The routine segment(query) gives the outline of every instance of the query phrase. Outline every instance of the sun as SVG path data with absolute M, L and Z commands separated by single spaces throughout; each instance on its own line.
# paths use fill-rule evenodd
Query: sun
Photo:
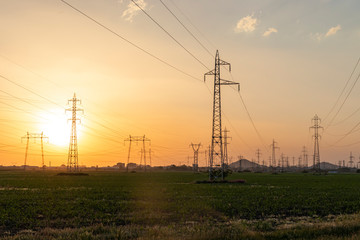
M 41 119 L 41 123 L 39 127 L 39 130 L 43 132 L 45 136 L 49 137 L 49 143 L 52 144 L 59 146 L 66 146 L 68 145 L 70 140 L 71 124 L 64 110 L 60 109 L 54 109 L 43 114 L 42 112 L 40 115 Z

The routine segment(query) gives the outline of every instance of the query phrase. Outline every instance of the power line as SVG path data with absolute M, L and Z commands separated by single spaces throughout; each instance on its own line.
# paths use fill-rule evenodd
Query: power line
M 192 32 L 184 25 L 181 21 L 169 8 L 162 0 L 159 1 L 162 3 L 162 4 L 172 15 L 183 27 L 198 43 L 202 46 L 202 48 L 210 54 L 210 56 L 214 57 L 214 55 L 206 48 Z
M 244 101 L 242 96 L 239 91 L 239 93 L 238 93 L 241 100 L 243 106 L 252 125 L 256 133 L 264 147 L 265 147 L 266 151 L 270 152 L 268 151 L 270 150 L 268 150 L 264 140 L 258 130 L 252 118 Z
M 19 84 L 12 80 L 8 78 L 3 76 L 4 75 L 0 75 L 0 77 L 17 86 L 37 96 L 51 103 L 61 107 L 63 108 L 64 107 L 59 104 L 45 97 L 44 97 L 30 89 Z
M 185 13 L 177 6 L 173 0 L 170 0 L 172 3 L 177 9 L 187 20 L 192 26 L 193 27 L 197 30 L 200 35 L 215 49 L 213 50 L 217 49 L 211 41 L 209 41 L 209 40 L 195 25 Z
M 340 106 L 338 110 L 327 125 L 328 126 L 324 129 L 326 130 L 332 123 L 341 110 L 346 101 L 351 93 L 358 80 L 360 76 L 360 74 L 359 74 L 354 82 L 345 98 Z M 337 100 L 333 107 L 330 111 L 325 118 L 326 119 L 333 110 L 339 101 L 346 88 L 354 73 L 357 68 L 358 65 L 360 61 L 360 56 L 349 78 L 346 83 Z
M 185 75 L 196 80 L 201 81 L 203 81 L 202 80 L 194 76 L 193 76 L 178 68 L 164 60 L 158 57 L 141 47 L 127 39 L 108 27 L 98 21 L 79 9 L 75 7 L 66 1 L 64 0 L 59 0 L 71 8 L 87 18 L 95 23 L 121 39 L 129 44 L 145 53 L 155 59 L 168 66 Z
M 139 5 L 133 0 L 131 0 L 143 13 L 147 16 L 160 28 L 171 38 L 182 48 L 191 56 L 203 66 L 207 69 L 209 70 L 209 68 L 201 61 L 195 56 L 186 48 L 174 37 L 163 27 L 153 18 Z

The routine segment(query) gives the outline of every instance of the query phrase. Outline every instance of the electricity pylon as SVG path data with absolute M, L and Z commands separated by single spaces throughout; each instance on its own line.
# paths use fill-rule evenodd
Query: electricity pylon
M 255 153 L 255 154 L 257 158 L 257 162 L 258 166 L 256 167 L 260 168 L 260 159 L 261 153 L 260 149 L 257 149 Z
M 319 139 L 321 136 L 319 134 L 319 129 L 324 127 L 320 127 L 321 119 L 315 114 L 314 118 L 312 120 L 313 126 L 310 127 L 310 129 L 313 128 L 314 130 L 314 136 L 313 134 L 314 142 L 314 148 L 313 163 L 313 167 L 316 172 L 320 172 L 320 158 L 319 143 Z
M 214 86 L 213 107 L 212 130 L 212 136 L 211 149 L 209 171 L 209 180 L 211 181 L 215 180 L 219 178 L 224 179 L 224 166 L 223 143 L 222 131 L 221 114 L 221 85 L 237 85 L 239 91 L 239 83 L 231 81 L 221 79 L 220 74 L 220 68 L 222 65 L 229 66 L 229 71 L 231 71 L 231 64 L 220 59 L 218 50 L 217 49 L 215 59 L 215 69 L 209 72 L 204 74 L 204 81 L 206 80 L 206 76 L 210 75 L 214 75 Z
M 229 145 L 228 139 L 230 138 L 231 140 L 231 137 L 230 137 L 226 134 L 230 132 L 230 131 L 226 129 L 226 126 L 224 132 L 223 130 L 224 134 L 224 163 L 226 168 L 228 168 L 229 164 L 228 159 L 228 143 Z
M 127 162 L 126 170 L 128 173 L 128 165 L 130 160 L 131 148 L 132 142 L 137 142 L 135 143 L 141 142 L 143 143 L 142 150 L 144 161 L 145 168 L 144 169 L 146 172 L 146 142 L 150 142 L 151 145 L 151 140 L 147 138 L 146 137 L 145 135 L 141 136 L 133 136 L 129 135 L 129 138 L 125 139 L 124 142 L 127 141 L 129 141 L 128 157 Z M 141 156 L 140 164 L 141 166 L 142 158 L 142 157 Z
M 78 108 L 77 106 L 78 102 L 80 105 L 82 101 L 76 98 L 76 94 L 74 92 L 73 98 L 68 100 L 68 105 L 70 102 L 72 103 L 71 108 L 65 110 L 67 111 L 71 111 L 72 115 L 72 118 L 70 119 L 72 123 L 71 134 L 70 139 L 68 156 L 67 169 L 70 172 L 75 172 L 79 171 L 78 160 L 78 154 L 77 135 L 77 131 L 76 129 L 77 121 L 81 121 L 79 120 L 81 119 L 77 118 L 77 112 L 79 111 L 83 112 L 83 109 Z
M 303 163 L 303 167 L 308 168 L 308 156 L 306 148 L 306 146 L 303 146 L 303 151 L 302 149 L 303 156 L 302 154 Z
M 353 159 L 355 158 L 352 154 L 352 152 L 350 152 L 349 168 L 350 168 L 354 167 L 354 163 Z
M 26 170 L 27 156 L 28 155 L 29 141 L 30 139 L 34 139 L 35 143 L 36 141 L 36 139 L 41 139 L 41 146 L 42 164 L 41 168 L 45 169 L 44 158 L 44 152 L 43 143 L 43 139 L 47 139 L 48 141 L 48 137 L 47 137 L 42 133 L 44 132 L 38 133 L 31 133 L 27 132 L 27 134 L 20 139 L 26 139 L 27 143 L 26 146 L 25 155 L 24 166 L 24 170 Z
M 275 145 L 278 143 L 274 141 L 276 140 L 273 139 L 273 143 L 270 145 L 272 149 L 272 158 L 270 163 L 270 167 L 276 168 L 276 149 L 281 149 Z
M 193 170 L 194 172 L 198 172 L 198 156 L 199 150 L 201 146 L 201 143 L 197 144 L 195 144 L 191 143 L 190 145 L 192 148 L 194 152 L 193 161 Z
M 281 153 L 281 158 L 280 156 L 281 162 L 281 172 L 284 172 L 284 167 L 285 163 L 284 165 L 285 157 L 283 153 Z

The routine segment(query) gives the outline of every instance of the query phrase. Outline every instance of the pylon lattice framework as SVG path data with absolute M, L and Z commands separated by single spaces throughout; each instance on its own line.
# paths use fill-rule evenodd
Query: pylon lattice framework
M 190 145 L 192 148 L 194 152 L 193 161 L 193 170 L 194 172 L 198 172 L 198 156 L 199 150 L 201 146 L 201 143 L 197 144 L 195 144 L 191 143 Z
M 220 59 L 218 50 L 217 49 L 215 59 L 215 69 L 209 72 L 204 74 L 204 82 L 207 75 L 214 75 L 214 85 L 213 108 L 212 131 L 212 138 L 210 154 L 209 169 L 209 178 L 211 181 L 219 178 L 224 179 L 224 165 L 223 144 L 221 116 L 221 85 L 238 85 L 238 90 L 240 84 L 232 81 L 224 80 L 220 78 L 220 68 L 223 64 L 229 66 L 229 71 L 231 71 L 231 64 Z
M 309 127 L 314 129 L 314 136 L 313 134 L 314 142 L 314 148 L 313 163 L 313 167 L 315 171 L 319 172 L 320 170 L 320 158 L 319 143 L 319 139 L 321 136 L 319 134 L 319 129 L 324 128 L 320 126 L 321 120 L 316 114 L 312 120 L 313 126 Z
M 45 165 L 44 164 L 44 155 L 43 140 L 46 139 L 48 140 L 48 136 L 47 138 L 43 133 L 44 132 L 38 133 L 29 133 L 28 131 L 26 135 L 21 138 L 27 140 L 27 143 L 25 153 L 24 167 L 24 171 L 26 168 L 28 152 L 29 145 L 29 141 L 30 139 L 34 139 L 36 142 L 36 139 L 41 139 L 41 146 L 42 164 L 41 166 L 44 170 Z
M 79 171 L 78 160 L 78 152 L 77 135 L 77 131 L 76 124 L 77 126 L 77 121 L 81 121 L 77 117 L 77 112 L 79 111 L 83 112 L 83 109 L 79 109 L 77 106 L 77 103 L 81 104 L 81 100 L 80 100 L 76 98 L 75 92 L 73 98 L 68 100 L 68 105 L 71 101 L 72 105 L 71 108 L 65 110 L 67 111 L 71 111 L 72 113 L 72 118 L 70 119 L 72 123 L 70 141 L 69 146 L 68 157 L 67 166 L 67 170 L 70 172 L 75 172 Z
M 145 148 L 146 146 L 146 142 L 149 142 L 151 145 L 151 140 L 147 138 L 146 137 L 145 135 L 141 136 L 133 136 L 129 135 L 129 138 L 125 139 L 124 142 L 127 141 L 129 141 L 129 145 L 128 156 L 126 170 L 128 173 L 128 167 L 130 159 L 131 149 L 132 142 L 137 142 L 135 143 L 142 142 L 143 144 L 141 152 L 143 154 L 144 162 L 144 166 L 145 166 L 144 170 L 146 171 L 146 152 Z M 150 152 L 151 154 L 151 150 L 149 153 L 149 154 L 151 158 Z M 140 166 L 141 164 L 141 162 L 142 158 L 140 161 Z
M 270 163 L 270 167 L 275 168 L 276 168 L 276 149 L 281 149 L 275 145 L 278 143 L 273 139 L 273 143 L 270 145 L 272 149 L 272 154 Z

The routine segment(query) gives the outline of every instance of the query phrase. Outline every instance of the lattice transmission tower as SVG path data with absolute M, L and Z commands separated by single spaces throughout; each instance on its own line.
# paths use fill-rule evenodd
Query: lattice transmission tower
M 260 163 L 261 165 L 260 160 L 260 156 L 262 155 L 260 149 L 258 148 L 255 153 L 257 160 L 257 168 L 260 168 Z
M 324 128 L 320 126 L 321 120 L 316 114 L 312 120 L 313 126 L 310 127 L 310 129 L 313 128 L 314 130 L 314 136 L 313 134 L 314 142 L 314 147 L 313 164 L 313 168 L 316 172 L 320 172 L 320 158 L 319 143 L 319 139 L 321 136 L 319 134 L 319 129 L 320 129 Z
M 228 139 L 233 139 L 227 135 L 230 131 L 226 129 L 226 126 L 224 131 L 224 138 L 223 136 L 224 140 L 223 144 L 224 148 L 223 151 L 224 157 L 223 155 L 224 159 L 224 167 L 227 168 L 229 167 L 229 162 L 228 158 L 229 160 L 228 153 L 228 143 L 229 145 Z
M 355 167 L 355 165 L 353 159 L 355 158 L 352 154 L 352 152 L 350 152 L 350 155 L 349 160 L 350 158 L 349 163 L 349 168 L 351 168 Z
M 304 168 L 308 168 L 308 156 L 306 146 L 303 146 L 302 152 L 303 162 L 303 166 Z
M 24 166 L 24 170 L 26 170 L 27 158 L 28 157 L 29 141 L 30 139 L 34 139 L 35 143 L 37 138 L 41 140 L 41 149 L 42 163 L 41 167 L 44 169 L 45 169 L 44 158 L 44 153 L 43 140 L 46 139 L 48 140 L 49 138 L 44 135 L 43 132 L 39 133 L 30 133 L 28 131 L 26 135 L 22 137 L 22 139 L 26 139 L 27 143 L 26 146 L 25 155 Z
M 81 104 L 81 100 L 80 100 L 76 98 L 76 94 L 74 92 L 73 98 L 68 100 L 68 104 L 72 103 L 71 104 L 71 106 L 68 110 L 67 108 L 66 111 L 71 111 L 72 115 L 71 120 L 70 118 L 72 124 L 71 131 L 70 141 L 69 146 L 68 157 L 67 166 L 67 170 L 70 172 L 75 172 L 79 171 L 78 158 L 78 154 L 77 133 L 77 121 L 81 121 L 80 120 L 77 116 L 77 112 L 83 112 L 83 109 L 78 108 L 77 103 Z
M 224 162 L 223 145 L 222 129 L 221 116 L 221 85 L 237 85 L 239 91 L 239 83 L 227 80 L 221 79 L 220 74 L 220 69 L 222 65 L 229 66 L 229 71 L 231 71 L 231 64 L 220 59 L 218 50 L 217 49 L 215 59 L 215 69 L 209 72 L 204 74 L 204 81 L 206 80 L 206 76 L 210 75 L 214 75 L 214 84 L 213 107 L 212 130 L 211 153 L 210 152 L 209 177 L 210 181 L 215 180 L 221 178 L 223 181 L 225 166 Z
M 142 154 L 140 161 L 140 167 L 142 163 L 142 160 L 144 160 L 144 169 L 146 172 L 146 165 L 147 167 L 146 158 L 146 142 L 150 142 L 148 143 L 151 144 L 151 140 L 147 138 L 146 137 L 145 135 L 141 136 L 135 136 L 129 135 L 129 138 L 125 139 L 124 142 L 127 141 L 129 142 L 128 156 L 126 169 L 127 173 L 129 170 L 129 166 L 131 150 L 132 142 L 136 142 L 138 145 L 138 142 L 142 142 L 143 146 L 142 144 L 141 154 Z
M 276 149 L 281 149 L 275 145 L 277 145 L 277 143 L 273 138 L 273 141 L 271 145 L 270 146 L 272 150 L 272 154 L 270 163 L 270 167 L 275 168 L 276 168 Z
M 193 170 L 194 172 L 198 172 L 198 158 L 199 150 L 201 146 L 201 143 L 197 144 L 195 144 L 191 143 L 190 145 L 192 148 L 194 153 L 193 158 Z

